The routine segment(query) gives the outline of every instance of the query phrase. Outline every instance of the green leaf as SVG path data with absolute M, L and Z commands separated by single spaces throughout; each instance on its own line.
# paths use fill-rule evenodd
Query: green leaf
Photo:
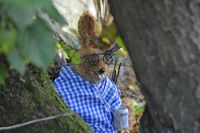
M 55 44 L 51 30 L 46 26 L 42 20 L 38 19 L 33 23 L 33 24 L 28 27 L 20 34 L 19 45 L 20 49 L 23 54 L 23 56 L 28 58 L 32 63 L 42 68 L 47 68 L 49 63 L 50 63 L 55 55 Z
M 19 52 L 18 51 L 15 47 L 8 55 L 7 57 L 10 65 L 20 73 L 23 74 L 25 70 L 25 66 L 24 62 L 22 58 L 19 54 Z
M 77 51 L 71 49 L 65 45 L 64 44 L 60 44 L 60 46 L 67 54 L 70 58 L 72 62 L 72 64 L 80 64 L 80 56 Z
M 32 5 L 29 3 L 35 3 L 35 0 L 30 1 L 24 0 L 0 0 L 0 2 L 3 2 L 8 4 L 12 4 L 16 6 L 22 7 L 23 6 L 27 6 L 30 5 L 28 6 Z
M 30 61 L 28 58 L 23 58 L 25 59 L 23 61 L 25 65 L 27 65 L 31 62 Z
M 70 48 L 66 46 L 66 45 L 62 43 L 58 43 L 61 48 L 67 53 L 69 52 Z
M 69 57 L 71 58 L 72 64 L 80 64 L 80 55 L 78 54 L 79 53 L 74 50 L 70 50 L 69 53 Z
M 32 23 L 33 23 L 33 22 L 35 18 L 35 13 L 31 7 L 25 6 L 16 6 L 11 4 L 6 8 L 8 8 L 7 13 L 8 13 L 8 17 L 14 21 L 14 22 L 18 27 L 20 29 L 26 28 L 26 27 Z
M 5 83 L 5 79 L 7 76 L 7 72 L 6 68 L 2 65 L 0 63 L 0 85 L 1 85 Z
M 113 40 L 116 38 L 117 34 L 117 29 L 114 23 L 112 23 L 112 24 L 108 26 L 103 28 L 101 35 L 104 37 L 106 37 Z
M 125 44 L 124 43 L 121 37 L 119 36 L 117 36 L 116 41 L 119 47 L 120 47 L 125 50 L 126 50 Z
M 63 24 L 67 24 L 63 17 L 61 16 L 54 6 L 51 0 L 0 0 L 1 3 L 1 1 L 8 4 L 11 8 L 8 8 L 8 12 L 11 9 L 10 13 L 9 13 L 12 19 L 14 19 L 17 23 L 18 25 L 21 18 L 22 18 L 21 22 L 23 23 L 22 26 L 24 26 L 33 22 L 32 20 L 34 19 L 35 14 L 34 10 L 39 8 L 43 10 L 44 11 L 49 14 L 49 16 L 58 22 L 62 23 Z M 16 13 L 12 12 L 15 11 L 16 11 Z M 22 13 L 21 15 L 18 13 Z M 16 17 L 14 15 L 15 13 Z M 20 18 L 17 18 L 18 17 Z
M 12 27 L 11 28 L 6 30 L 7 29 L 2 28 L 1 30 L 0 28 L 0 53 L 4 53 L 7 54 L 14 46 L 16 42 L 16 35 L 17 37 L 15 29 Z
M 141 115 L 144 111 L 144 106 L 145 104 L 140 102 L 139 103 L 135 103 L 134 106 L 134 112 L 137 117 Z
M 61 45 L 58 43 L 56 43 L 56 47 L 57 49 L 61 49 Z
M 51 1 L 47 0 L 38 0 L 38 3 L 40 3 L 41 7 L 42 10 L 48 13 L 51 18 L 62 24 L 65 24 L 66 26 L 67 23 L 64 19 L 59 13 L 52 3 Z
M 106 37 L 103 37 L 102 40 L 104 42 L 107 44 L 110 44 L 110 40 Z

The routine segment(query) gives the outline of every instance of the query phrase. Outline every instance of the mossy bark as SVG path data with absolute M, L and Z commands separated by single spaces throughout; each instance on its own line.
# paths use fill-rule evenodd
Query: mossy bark
M 7 79 L 5 85 L 0 85 L 0 127 L 7 126 L 24 122 L 36 119 L 50 116 L 59 114 L 63 114 L 68 112 L 72 114 L 68 117 L 63 117 L 48 121 L 34 124 L 20 128 L 4 131 L 2 132 L 9 133 L 48 133 L 65 133 L 63 132 L 74 133 L 91 132 L 90 128 L 81 120 L 79 116 L 77 116 L 67 108 L 67 107 L 60 99 L 52 85 L 52 81 L 49 78 L 48 74 L 45 72 L 30 65 L 27 73 L 23 76 L 21 76 L 16 72 L 14 70 L 10 71 Z

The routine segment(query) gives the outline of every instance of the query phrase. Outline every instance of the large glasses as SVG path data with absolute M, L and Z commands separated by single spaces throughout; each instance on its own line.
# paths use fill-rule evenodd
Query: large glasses
M 103 53 L 102 53 L 87 55 L 80 57 L 83 58 L 87 58 L 87 60 L 91 65 L 95 65 L 94 66 L 99 64 L 100 60 L 100 55 L 103 55 L 103 60 L 105 64 L 110 65 L 113 63 L 114 59 L 113 55 L 115 54 L 111 51 L 107 51 Z

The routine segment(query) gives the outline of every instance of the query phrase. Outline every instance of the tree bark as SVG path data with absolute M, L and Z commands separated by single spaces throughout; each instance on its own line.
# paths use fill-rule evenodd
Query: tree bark
M 9 70 L 8 78 L 7 79 L 5 85 L 0 85 L 0 128 L 23 123 L 29 121 L 56 115 L 69 114 L 68 116 L 58 118 L 47 121 L 40 122 L 17 128 L 9 130 L 0 130 L 1 133 L 62 133 L 67 132 L 78 133 L 82 133 L 82 132 L 86 133 L 92 132 L 90 128 L 83 122 L 81 118 L 67 108 L 66 104 L 62 102 L 54 88 L 52 86 L 52 82 L 49 77 L 47 73 L 31 65 L 28 69 L 24 76 L 20 76 L 17 72 L 13 70 Z M 9 67 L 7 63 L 5 63 L 5 57 L 0 56 L 0 64 L 4 64 L 7 68 Z
M 141 133 L 200 133 L 200 4 L 199 0 L 139 0 L 110 0 L 111 11 L 114 16 L 117 27 L 126 45 L 132 60 L 136 75 L 141 85 L 141 90 L 146 100 L 146 108 L 141 123 Z

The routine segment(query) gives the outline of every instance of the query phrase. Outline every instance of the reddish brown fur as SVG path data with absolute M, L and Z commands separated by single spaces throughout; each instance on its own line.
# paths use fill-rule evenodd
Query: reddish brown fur
M 89 37 L 93 37 L 97 35 L 94 34 L 96 34 L 95 29 L 96 28 L 95 25 L 95 18 L 88 13 L 87 12 L 83 14 L 80 18 L 78 24 L 78 31 L 80 35 L 82 38 L 83 39 L 85 39 Z
M 101 31 L 101 25 L 93 16 L 88 13 L 90 12 L 84 12 L 81 16 L 78 23 L 78 29 L 80 37 L 81 46 L 82 46 L 79 51 L 81 57 L 85 55 L 88 55 L 96 53 L 102 53 L 111 48 L 113 46 L 103 43 L 102 39 L 100 35 Z M 101 68 L 105 68 L 103 69 L 107 70 L 107 66 L 103 61 L 101 56 L 99 64 L 96 66 L 94 66 L 89 63 L 88 64 L 87 58 L 82 58 L 80 64 L 76 66 L 74 64 L 73 68 L 83 77 L 88 80 L 92 82 L 97 82 L 100 80 L 99 75 L 99 69 Z

